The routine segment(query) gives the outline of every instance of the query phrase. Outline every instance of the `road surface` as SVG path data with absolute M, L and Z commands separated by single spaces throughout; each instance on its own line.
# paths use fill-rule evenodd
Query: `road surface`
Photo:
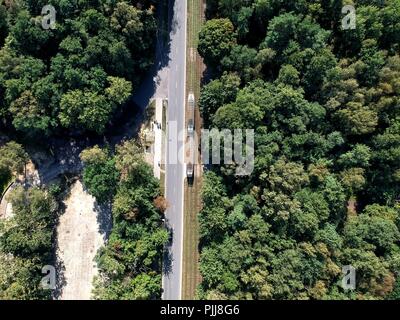
M 185 123 L 186 67 L 186 36 L 187 14 L 187 4 L 186 0 L 169 1 L 174 4 L 173 14 L 170 37 L 170 50 L 168 92 L 168 113 L 167 118 L 168 124 L 167 135 L 166 180 L 166 196 L 169 206 L 166 212 L 166 223 L 172 232 L 172 239 L 167 249 L 166 257 L 164 260 L 163 283 L 163 300 L 181 300 L 182 272 L 183 232 L 183 207 L 184 173 L 185 167 L 183 163 L 184 151 L 184 141 L 183 136 L 177 139 L 177 133 L 183 135 L 185 131 Z

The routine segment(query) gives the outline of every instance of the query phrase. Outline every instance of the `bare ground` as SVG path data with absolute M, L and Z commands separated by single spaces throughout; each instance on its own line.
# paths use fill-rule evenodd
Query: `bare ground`
M 99 273 L 94 259 L 99 248 L 103 246 L 110 228 L 110 220 L 111 216 L 108 210 L 101 210 L 96 204 L 95 198 L 90 195 L 84 189 L 81 182 L 77 181 L 72 186 L 70 194 L 65 202 L 65 213 L 60 217 L 57 229 L 57 264 L 59 267 L 61 275 L 59 277 L 63 279 L 62 287 L 57 298 L 63 300 L 89 300 L 91 296 L 93 278 Z

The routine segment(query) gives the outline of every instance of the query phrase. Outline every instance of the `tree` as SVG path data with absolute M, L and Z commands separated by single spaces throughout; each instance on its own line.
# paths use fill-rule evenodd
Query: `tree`
M 279 75 L 276 81 L 285 85 L 289 85 L 295 87 L 297 87 L 300 83 L 299 72 L 293 66 L 289 65 L 283 65 L 279 72 Z
M 275 256 L 271 262 L 274 272 L 268 276 L 267 280 L 271 287 L 274 288 L 273 293 L 273 297 L 276 299 L 280 299 L 287 297 L 291 299 L 299 297 L 300 292 L 305 289 L 301 273 L 304 267 L 304 263 L 302 255 L 300 251 L 292 249 L 283 251 L 280 255 Z
M 260 72 L 262 67 L 257 58 L 257 50 L 244 46 L 236 45 L 231 49 L 230 54 L 224 57 L 221 61 L 222 69 L 233 72 L 237 72 L 245 83 L 249 82 L 257 77 Z
M 365 145 L 361 144 L 356 144 L 351 150 L 341 155 L 338 161 L 338 163 L 346 167 L 354 167 L 356 166 L 365 167 L 369 166 L 372 155 L 371 152 L 371 148 Z
M 132 93 L 133 86 L 138 87 L 141 79 L 152 64 L 156 29 L 154 10 L 148 9 L 153 3 L 146 1 L 142 10 L 125 2 L 113 1 L 104 6 L 97 1 L 79 3 L 72 5 L 63 0 L 58 0 L 53 3 L 57 11 L 57 28 L 53 30 L 44 30 L 41 25 L 41 10 L 46 3 L 24 0 L 17 3 L 12 2 L 0 7 L 0 42 L 3 46 L 4 38 L 8 33 L 6 45 L 1 49 L 0 92 L 0 112 L 3 123 L 8 129 L 15 128 L 31 138 L 38 139 L 44 135 L 50 135 L 62 129 L 65 134 L 72 130 L 75 134 L 86 131 L 102 134 L 115 111 L 125 103 Z
M 245 38 L 248 34 L 250 30 L 250 25 L 252 14 L 253 16 L 254 9 L 250 7 L 242 7 L 238 13 L 237 22 L 238 38 L 241 39 Z
M 302 186 L 308 183 L 309 179 L 302 165 L 294 162 L 287 162 L 284 158 L 280 159 L 270 167 L 268 175 L 265 178 L 265 180 L 268 184 L 271 190 L 280 191 L 290 193 L 295 192 L 300 190 Z
M 267 47 L 272 49 L 278 53 L 279 57 L 286 57 L 292 50 L 299 51 L 303 49 L 309 48 L 315 51 L 321 50 L 325 45 L 330 33 L 322 28 L 308 17 L 302 19 L 301 16 L 295 15 L 291 13 L 284 13 L 272 19 L 268 27 L 267 36 L 261 47 Z M 284 59 L 280 58 L 280 62 Z
M 210 166 L 204 176 L 200 222 L 200 271 L 203 280 L 198 289 L 199 299 L 381 299 L 398 297 L 399 260 L 400 138 L 400 81 L 399 38 L 395 31 L 399 29 L 399 1 L 359 1 L 357 5 L 357 29 L 341 30 L 342 1 L 212 0 L 207 3 L 208 30 L 203 29 L 200 49 L 213 80 L 202 87 L 199 103 L 206 126 L 221 129 L 255 129 L 255 147 L 254 172 L 248 176 L 238 178 L 233 176 L 230 166 Z M 227 46 L 221 37 L 210 49 L 217 21 L 231 21 L 229 52 L 220 49 Z M 357 269 L 357 288 L 346 292 L 340 285 L 343 265 L 351 265 Z M 228 81 L 233 74 L 237 74 L 241 81 Z
M 19 257 L 15 257 L 9 254 L 0 253 L 0 298 L 3 300 L 39 300 L 50 299 L 49 290 L 43 290 L 39 284 L 43 276 L 41 273 L 42 266 L 38 258 L 30 259 L 24 259 Z
M 394 222 L 381 217 L 362 215 L 360 217 L 352 218 L 346 226 L 345 233 L 345 240 L 351 247 L 360 248 L 370 248 L 379 256 L 391 251 L 393 249 L 393 245 L 400 239 L 400 233 Z M 372 247 L 367 244 L 372 244 Z
M 212 118 L 219 107 L 223 105 L 234 101 L 239 90 L 240 83 L 240 79 L 238 75 L 234 73 L 225 74 L 219 79 L 214 80 L 209 83 L 203 87 L 199 100 L 199 106 L 203 116 L 206 127 L 212 122 Z
M 204 58 L 207 63 L 214 66 L 218 65 L 219 61 L 228 54 L 236 43 L 236 34 L 233 25 L 229 19 L 214 19 L 206 22 L 202 28 L 199 34 L 199 41 L 198 48 L 199 52 Z
M 303 81 L 305 90 L 307 95 L 310 96 L 317 94 L 321 88 L 324 80 L 329 70 L 333 69 L 337 64 L 336 58 L 330 50 L 322 50 L 319 54 L 312 57 L 311 60 L 305 69 L 306 69 Z
M 321 225 L 328 220 L 330 214 L 328 204 L 321 193 L 310 192 L 308 189 L 304 189 L 295 195 L 296 200 L 298 200 L 301 204 L 301 211 L 297 211 L 293 216 L 291 222 L 294 235 L 298 237 L 298 239 L 305 239 L 312 240 L 319 229 Z
M 87 91 L 83 92 L 80 90 L 75 90 L 67 93 L 62 96 L 60 105 L 61 111 L 59 117 L 62 125 L 67 128 L 82 128 L 99 133 L 102 133 L 110 119 L 114 108 L 112 104 L 102 95 L 98 95 L 97 93 Z
M 379 79 L 379 73 L 382 68 L 385 64 L 385 53 L 379 50 L 376 40 L 369 39 L 364 41 L 362 48 L 360 53 L 361 59 L 357 61 L 355 65 L 358 77 L 363 85 L 367 86 L 371 86 L 376 85 Z
M 340 259 L 342 263 L 347 264 L 351 261 L 351 265 L 358 270 L 357 285 L 359 293 L 366 294 L 367 298 L 369 293 L 379 298 L 382 298 L 393 290 L 394 282 L 394 278 L 388 267 L 388 263 L 375 255 L 372 251 L 348 248 L 343 251 Z
M 366 181 L 364 175 L 365 177 L 365 170 L 362 168 L 351 168 L 344 170 L 341 174 L 341 182 L 344 187 L 348 189 L 351 194 L 354 194 L 362 190 L 365 185 Z
M 110 86 L 106 89 L 106 93 L 107 97 L 111 103 L 115 105 L 114 108 L 126 102 L 130 96 L 132 91 L 132 86 L 131 82 L 124 80 L 126 79 L 115 77 L 108 77 L 108 81 L 110 82 Z
M 249 128 L 253 126 L 253 124 L 260 124 L 263 117 L 263 113 L 259 106 L 256 105 L 250 101 L 245 104 L 240 104 L 235 102 L 230 104 L 225 105 L 218 109 L 215 115 L 213 123 L 215 127 L 222 129 L 226 128 L 237 129 L 242 129 Z
M 324 243 L 328 248 L 328 249 L 332 251 L 335 250 L 339 250 L 342 248 L 343 244 L 343 240 L 340 234 L 336 231 L 336 227 L 333 225 L 329 223 L 325 224 L 323 228 L 320 228 L 317 232 L 315 236 L 315 241 Z
M 53 34 L 41 28 L 41 24 L 39 19 L 34 19 L 27 10 L 21 10 L 18 14 L 15 24 L 10 27 L 10 34 L 15 40 L 12 45 L 18 50 L 25 54 L 32 55 L 36 57 L 40 56 L 44 52 L 40 50 L 42 50 L 46 47 L 53 36 Z
M 6 7 L 2 4 L 0 4 L 0 47 L 2 47 L 4 43 L 8 30 L 7 22 L 6 20 L 7 16 Z
M 203 186 L 202 191 L 202 198 L 205 205 L 204 209 L 201 212 L 199 218 L 199 222 L 201 226 L 201 238 L 209 239 L 220 236 L 225 230 L 226 232 L 227 225 L 225 217 L 226 215 L 224 207 L 220 207 L 222 202 L 223 204 L 226 196 L 226 191 L 219 177 L 217 177 L 214 173 L 210 172 L 207 176 L 206 182 Z
M 110 235 L 108 243 L 99 251 L 96 259 L 101 273 L 95 283 L 94 295 L 96 299 L 159 299 L 161 295 L 161 262 L 165 246 L 169 240 L 169 233 L 162 222 L 163 212 L 166 207 L 165 199 L 161 196 L 158 182 L 153 176 L 152 168 L 144 163 L 142 152 L 136 142 L 132 140 L 117 146 L 115 155 L 111 158 L 103 149 L 97 148 L 85 151 L 80 157 L 88 163 L 97 163 L 97 166 L 106 166 L 111 162 L 115 165 L 114 169 L 121 178 L 117 180 L 115 187 L 115 194 L 111 194 L 113 219 L 113 229 Z M 98 164 L 100 158 L 105 164 Z
M 349 135 L 363 135 L 368 134 L 374 132 L 378 123 L 378 116 L 376 112 L 368 107 L 364 106 L 360 103 L 356 102 L 349 102 L 344 109 L 337 111 L 335 115 L 337 117 L 337 121 L 341 124 L 344 132 Z
M 152 167 L 145 162 L 142 150 L 136 141 L 132 140 L 129 140 L 117 146 L 116 151 L 116 155 L 115 159 L 116 163 L 116 167 L 121 174 L 121 180 L 125 183 L 131 187 L 138 185 L 147 185 L 149 190 L 156 190 L 158 185 L 159 185 L 158 181 L 154 178 L 152 173 L 153 171 Z M 155 195 L 153 192 L 151 195 Z
M 382 24 L 383 24 L 381 41 L 384 48 L 389 48 L 394 51 L 399 47 L 400 40 L 399 36 L 400 16 L 399 12 L 400 4 L 396 1 L 392 0 L 388 1 L 388 5 L 383 8 L 381 12 L 382 16 Z
M 111 27 L 116 30 L 123 33 L 128 39 L 133 37 L 138 38 L 137 33 L 143 30 L 143 24 L 140 19 L 139 14 L 140 16 L 140 11 L 136 8 L 130 5 L 125 2 L 118 2 L 111 17 Z
M 388 299 L 393 300 L 399 300 L 400 298 L 400 281 L 398 277 L 397 279 L 392 292 L 388 295 Z

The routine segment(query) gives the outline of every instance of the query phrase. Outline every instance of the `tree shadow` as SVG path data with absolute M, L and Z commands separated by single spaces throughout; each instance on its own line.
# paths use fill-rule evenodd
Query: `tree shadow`
M 112 230 L 113 221 L 112 216 L 112 208 L 110 203 L 104 204 L 98 204 L 96 200 L 95 206 L 94 208 L 97 214 L 97 220 L 100 232 L 103 237 L 104 241 L 107 241 L 109 237 Z
M 155 62 L 142 83 L 139 87 L 132 99 L 142 111 L 148 106 L 150 100 L 155 94 L 157 86 L 161 80 L 157 76 L 161 70 L 167 67 L 170 61 L 169 55 L 171 50 L 171 35 L 175 33 L 176 31 L 177 22 L 173 18 L 173 8 L 176 0 L 169 0 L 168 11 L 167 17 L 165 17 L 163 11 L 159 10 L 157 14 L 158 22 L 155 53 Z
M 167 230 L 169 234 L 169 238 L 167 243 L 164 247 L 163 256 L 163 260 L 162 269 L 163 275 L 167 275 L 171 273 L 172 271 L 172 265 L 173 259 L 171 250 L 173 242 L 173 231 L 172 227 L 169 226 L 167 222 L 166 221 L 165 227 Z

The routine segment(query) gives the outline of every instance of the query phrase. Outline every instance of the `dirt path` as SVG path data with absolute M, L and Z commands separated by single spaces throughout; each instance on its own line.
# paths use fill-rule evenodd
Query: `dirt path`
M 91 298 L 92 284 L 93 278 L 99 272 L 94 259 L 98 250 L 104 243 L 107 231 L 102 225 L 103 220 L 101 216 L 108 213 L 101 212 L 96 205 L 95 199 L 84 190 L 81 182 L 77 181 L 72 187 L 71 192 L 68 198 L 65 202 L 66 209 L 65 213 L 61 216 L 57 230 L 58 247 L 57 252 L 58 263 L 63 266 L 62 277 L 64 282 L 59 299 L 64 300 L 87 300 Z

